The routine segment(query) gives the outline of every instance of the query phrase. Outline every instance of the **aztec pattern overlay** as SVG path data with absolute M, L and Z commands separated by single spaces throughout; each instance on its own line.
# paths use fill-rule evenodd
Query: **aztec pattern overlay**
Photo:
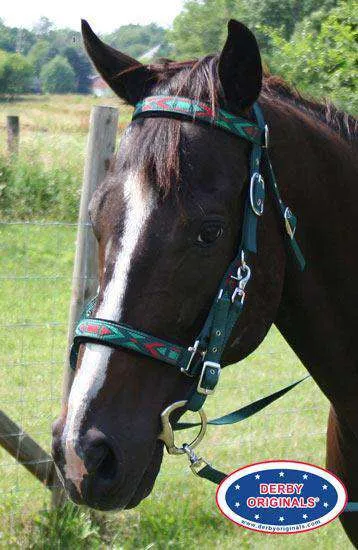
M 205 103 L 181 97 L 171 96 L 151 96 L 136 104 L 132 119 L 134 119 L 141 115 L 153 113 L 168 113 L 181 115 L 196 121 L 207 123 L 225 130 L 258 145 L 262 145 L 263 135 L 263 131 L 255 124 L 243 118 L 234 115 L 220 108 L 214 113 L 210 106 Z
M 181 354 L 184 350 L 178 346 L 170 345 L 166 342 L 157 338 L 152 337 L 134 329 L 105 320 L 95 319 L 83 319 L 77 326 L 75 334 L 75 339 L 86 341 L 86 337 L 90 340 L 95 340 L 114 347 L 120 347 L 135 351 L 156 359 L 160 359 L 170 364 L 176 365 L 177 364 Z

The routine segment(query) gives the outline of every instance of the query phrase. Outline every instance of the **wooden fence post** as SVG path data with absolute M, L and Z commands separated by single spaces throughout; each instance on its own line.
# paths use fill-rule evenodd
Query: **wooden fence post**
M 104 106 L 97 106 L 92 108 L 90 120 L 90 125 L 85 162 L 83 183 L 78 222 L 75 260 L 72 283 L 72 294 L 69 314 L 68 335 L 68 350 L 71 345 L 76 324 L 87 300 L 96 293 L 98 282 L 98 266 L 97 243 L 92 231 L 88 214 L 88 207 L 94 192 L 105 176 L 114 153 L 118 122 L 118 110 L 112 107 Z M 62 401 L 65 408 L 73 380 L 73 373 L 69 367 L 67 355 L 63 379 Z M 53 497 L 52 502 L 54 506 L 62 504 L 64 497 L 59 487 L 52 492 Z
M 7 147 L 9 155 L 17 155 L 19 150 L 19 133 L 20 129 L 19 122 L 19 116 L 7 116 Z
M 57 477 L 52 459 L 40 446 L 0 409 L 0 446 L 2 447 L 42 483 L 50 489 L 52 489 L 57 480 Z

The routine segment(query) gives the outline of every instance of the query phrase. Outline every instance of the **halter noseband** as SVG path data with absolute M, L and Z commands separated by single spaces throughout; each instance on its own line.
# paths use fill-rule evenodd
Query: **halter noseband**
M 305 261 L 295 238 L 297 220 L 288 206 L 282 201 L 268 153 L 268 130 L 261 109 L 256 102 L 253 107 L 256 123 L 230 113 L 220 108 L 214 113 L 208 104 L 186 98 L 171 96 L 151 96 L 138 103 L 133 114 L 133 119 L 148 117 L 163 117 L 178 118 L 208 125 L 224 130 L 250 142 L 252 146 L 250 157 L 250 175 L 244 211 L 241 242 L 236 256 L 229 266 L 222 280 L 204 325 L 193 345 L 188 348 L 167 341 L 131 327 L 127 324 L 91 317 L 96 297 L 87 307 L 76 328 L 70 356 L 70 367 L 75 370 L 80 345 L 89 342 L 130 350 L 166 363 L 177 368 L 185 375 L 196 378 L 198 382 L 188 401 L 173 404 L 162 412 L 163 431 L 160 436 L 164 441 L 169 452 L 174 454 L 187 453 L 194 471 L 202 477 L 218 483 L 225 475 L 213 469 L 194 454 L 190 445 L 175 447 L 169 416 L 173 409 L 185 406 L 187 410 L 200 411 L 208 395 L 213 393 L 218 382 L 221 370 L 220 361 L 231 334 L 241 315 L 246 295 L 245 288 L 251 277 L 251 270 L 247 262 L 249 254 L 257 254 L 257 224 L 264 211 L 265 183 L 261 174 L 263 163 L 266 168 L 268 185 L 282 221 L 282 227 L 300 269 L 304 269 Z M 220 424 L 232 424 L 250 416 L 284 394 L 300 382 L 299 381 L 235 412 L 207 423 Z M 183 429 L 194 424 L 176 424 L 175 429 Z M 206 424 L 206 419 L 201 414 L 201 425 Z

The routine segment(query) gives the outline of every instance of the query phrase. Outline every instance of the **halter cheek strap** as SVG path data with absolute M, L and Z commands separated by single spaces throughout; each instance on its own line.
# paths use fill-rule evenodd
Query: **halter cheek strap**
M 214 112 L 210 106 L 203 102 L 192 100 L 184 97 L 159 95 L 147 97 L 136 105 L 132 119 L 160 117 L 177 118 L 211 126 L 225 131 L 252 143 L 252 148 L 250 158 L 250 181 L 246 203 L 242 234 L 242 240 L 238 254 L 243 250 L 248 252 L 257 253 L 257 223 L 264 210 L 265 190 L 265 183 L 261 174 L 264 163 L 268 173 L 267 183 L 282 221 L 285 234 L 288 239 L 289 245 L 302 271 L 305 266 L 305 260 L 295 238 L 297 219 L 289 208 L 283 201 L 280 194 L 278 184 L 270 160 L 268 151 L 269 131 L 264 119 L 262 111 L 258 103 L 253 104 L 253 110 L 256 122 L 240 117 L 220 108 Z

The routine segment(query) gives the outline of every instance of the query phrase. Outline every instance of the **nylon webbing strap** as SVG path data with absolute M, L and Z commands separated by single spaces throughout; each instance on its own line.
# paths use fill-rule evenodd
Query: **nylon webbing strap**
M 310 378 L 310 374 L 303 378 L 271 394 L 233 412 L 207 422 L 208 425 L 222 426 L 235 424 L 248 418 L 259 412 L 284 395 L 308 378 Z M 218 485 L 227 475 L 205 462 L 205 466 L 199 470 L 195 468 L 195 473 L 200 477 L 208 480 Z M 173 429 L 176 430 L 181 430 L 198 426 L 201 424 L 199 423 L 178 422 Z
M 222 426 L 235 424 L 248 418 L 259 412 L 284 395 L 311 376 L 309 375 L 273 393 L 250 404 L 236 410 L 228 414 L 209 421 L 206 423 L 209 425 Z M 176 430 L 181 430 L 190 428 L 200 426 L 200 423 L 182 422 L 178 422 L 173 429 Z
M 196 475 L 201 478 L 206 479 L 218 485 L 219 484 L 228 476 L 224 473 L 214 468 L 209 464 L 207 464 L 200 470 L 196 471 Z
M 84 317 L 78 324 L 75 331 L 74 342 L 75 346 L 72 352 L 74 360 L 77 354 L 78 348 L 81 343 L 93 341 L 116 348 L 123 348 L 140 353 L 149 357 L 160 360 L 170 365 L 176 366 L 187 359 L 189 355 L 188 350 L 180 345 L 176 345 L 133 328 L 125 324 L 96 318 Z
M 344 511 L 345 512 L 358 512 L 358 502 L 348 502 L 346 507 Z M 203 475 L 202 477 L 204 477 Z
M 141 101 L 136 106 L 132 118 L 133 120 L 139 117 L 153 117 L 157 116 L 162 117 L 168 116 L 171 118 L 176 117 L 212 125 L 258 145 L 262 145 L 262 129 L 252 122 L 245 118 L 234 115 L 223 109 L 219 108 L 214 111 L 211 106 L 203 102 L 190 99 L 184 97 L 159 95 L 157 96 L 150 96 Z
M 268 181 L 275 203 L 282 218 L 290 247 L 297 261 L 299 268 L 303 271 L 306 265 L 304 257 L 300 248 L 296 240 L 295 235 L 297 224 L 297 219 L 292 212 L 289 207 L 285 205 L 281 198 L 277 182 L 267 150 L 265 150 L 264 155 L 269 176 Z

